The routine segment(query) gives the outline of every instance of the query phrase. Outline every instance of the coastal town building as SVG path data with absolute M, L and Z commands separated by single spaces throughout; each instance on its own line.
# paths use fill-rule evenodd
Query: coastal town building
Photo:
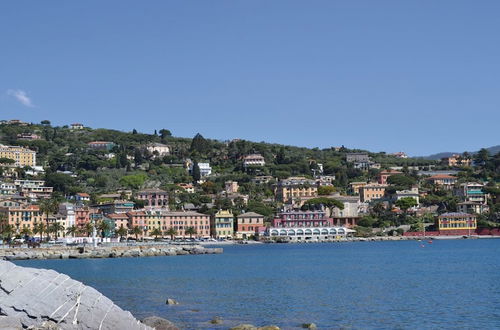
M 391 170 L 385 170 L 380 172 L 377 176 L 377 182 L 380 184 L 387 184 L 387 181 L 390 176 L 397 174 L 402 174 L 402 172 L 395 170 Z
M 475 182 L 466 182 L 468 183 L 463 183 L 458 186 L 454 191 L 454 195 L 461 197 L 464 201 L 469 202 L 474 202 L 483 204 L 487 204 L 488 196 L 483 190 L 484 186 L 483 184 Z
M 150 153 L 152 154 L 153 158 L 166 156 L 170 154 L 170 147 L 167 145 L 160 143 L 151 143 L 146 146 L 146 150 Z
M 123 200 L 114 200 L 116 201 L 100 203 L 92 206 L 97 209 L 105 215 L 107 214 L 114 213 L 126 213 L 132 211 L 134 207 L 134 203 L 133 201 Z
M 349 182 L 349 187 L 348 192 L 351 194 L 355 195 L 359 195 L 359 189 L 362 187 L 366 186 L 369 183 L 365 182 L 351 182 L 350 184 Z
M 442 158 L 442 163 L 446 165 L 451 167 L 455 167 L 470 166 L 472 161 L 468 158 L 466 158 L 458 154 L 453 154 L 452 156 L 448 157 Z
M 411 198 L 415 199 L 416 203 L 419 204 L 420 202 L 420 198 L 419 191 L 418 187 L 413 187 L 409 190 L 405 190 L 397 191 L 393 194 L 393 201 L 395 202 L 403 198 Z
M 247 212 L 240 215 L 236 217 L 236 238 L 243 239 L 247 239 L 255 236 L 259 229 L 260 228 L 264 227 L 264 216 L 260 214 L 253 212 Z
M 457 177 L 451 175 L 445 174 L 437 174 L 430 177 L 426 179 L 433 184 L 441 187 L 446 190 L 452 190 L 455 185 L 457 182 Z
M 239 187 L 238 182 L 234 181 L 226 181 L 225 184 L 225 192 L 229 194 L 237 193 L 239 189 Z
M 367 153 L 350 153 L 346 154 L 346 161 L 349 162 L 369 162 L 370 160 L 370 159 Z
M 215 215 L 212 220 L 211 229 L 212 227 L 212 235 L 216 238 L 229 238 L 233 237 L 234 231 L 234 216 L 230 210 L 219 210 Z
M 262 176 L 257 176 L 251 179 L 251 183 L 252 182 L 256 184 L 266 184 L 273 180 L 274 180 L 274 178 L 273 176 L 269 176 L 261 175 Z
M 0 158 L 5 158 L 9 159 L 14 160 L 14 167 L 23 167 L 27 166 L 32 167 L 36 165 L 36 152 L 32 150 L 23 147 L 17 146 L 12 146 L 0 145 Z
M 302 177 L 290 177 L 290 178 L 279 181 L 276 186 L 275 191 L 275 195 L 277 200 L 285 203 L 294 203 L 300 200 L 306 200 L 309 198 L 313 198 L 318 196 L 316 181 Z
M 360 214 L 365 214 L 368 210 L 368 203 L 361 203 L 359 196 L 347 196 L 335 195 L 331 197 L 343 203 L 344 208 L 342 210 L 336 207 L 332 207 L 330 216 L 333 220 L 333 224 L 337 226 L 341 226 L 351 228 L 357 225 L 357 222 L 360 218 Z
M 146 202 L 145 206 L 149 208 L 159 208 L 168 209 L 169 195 L 166 191 L 156 188 L 154 189 L 146 189 L 139 191 L 136 195 L 136 199 L 141 200 Z
M 38 205 L 22 205 L 15 207 L 4 207 L 0 208 L 0 231 L 3 231 L 6 226 L 10 224 L 14 228 L 16 233 L 19 234 L 23 228 L 28 229 L 33 233 L 34 226 L 39 223 L 43 223 L 46 224 L 46 215 L 42 213 Z
M 359 162 L 355 162 L 353 163 L 353 167 L 356 169 L 361 169 L 359 170 L 367 171 L 371 169 L 380 169 L 381 167 L 381 165 L 372 161 L 361 161 Z
M 190 183 L 180 183 L 176 185 L 181 188 L 186 192 L 189 193 L 194 193 L 195 191 L 194 185 Z
M 41 138 L 42 137 L 38 135 L 33 133 L 19 133 L 21 134 L 17 134 L 17 140 L 28 141 L 40 140 Z
M 93 141 L 87 143 L 88 147 L 95 150 L 110 151 L 116 144 L 112 142 L 106 141 Z
M 292 210 L 290 211 L 280 212 L 271 223 L 271 227 L 267 228 L 266 232 L 266 236 L 271 237 L 277 237 L 292 241 L 296 240 L 300 241 L 330 239 L 341 237 L 353 232 L 353 230 L 343 227 L 338 227 L 333 225 L 333 220 L 327 217 L 325 211 L 304 211 Z
M 251 166 L 265 166 L 265 159 L 262 155 L 258 154 L 249 154 L 251 155 L 244 156 L 243 159 L 243 165 L 245 168 Z
M 468 201 L 466 202 L 462 202 L 457 204 L 457 211 L 461 213 L 476 214 L 483 214 L 489 212 L 489 206 L 486 204 L 481 203 L 477 202 Z
M 370 202 L 374 200 L 382 199 L 385 195 L 385 191 L 388 185 L 375 183 L 371 183 L 359 188 L 360 201 L 363 202 Z
M 80 130 L 84 129 L 84 125 L 80 123 L 73 123 L 70 125 L 70 129 L 73 130 Z
M 398 152 L 394 153 L 390 154 L 390 155 L 395 157 L 397 158 L 404 159 L 408 158 L 407 154 L 404 152 Z
M 466 213 L 454 212 L 445 213 L 437 217 L 437 227 L 439 231 L 448 231 L 453 232 L 458 235 L 465 234 L 472 232 L 477 228 L 477 219 L 475 215 L 470 214 Z

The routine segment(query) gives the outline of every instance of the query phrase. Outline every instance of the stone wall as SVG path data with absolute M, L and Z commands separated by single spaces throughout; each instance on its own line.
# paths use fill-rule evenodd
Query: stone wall
M 200 245 L 181 246 L 167 245 L 137 245 L 135 246 L 125 246 L 103 247 L 66 247 L 34 248 L 6 248 L 0 249 L 0 259 L 7 260 L 45 259 L 89 258 L 105 258 L 128 257 L 165 256 L 170 256 L 194 254 L 216 254 L 224 252 L 222 248 L 206 248 Z

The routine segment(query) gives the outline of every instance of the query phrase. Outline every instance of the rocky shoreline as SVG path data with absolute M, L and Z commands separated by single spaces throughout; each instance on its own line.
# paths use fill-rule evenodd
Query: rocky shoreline
M 147 245 L 96 247 L 70 247 L 64 246 L 58 247 L 36 248 L 22 248 L 18 247 L 12 248 L 4 248 L 0 249 L 0 260 L 8 260 L 12 261 L 17 260 L 40 259 L 72 259 L 95 258 L 110 258 L 133 257 L 168 256 L 187 255 L 212 254 L 218 254 L 223 253 L 223 248 L 207 248 L 200 245 L 178 246 L 164 244 L 166 245 Z

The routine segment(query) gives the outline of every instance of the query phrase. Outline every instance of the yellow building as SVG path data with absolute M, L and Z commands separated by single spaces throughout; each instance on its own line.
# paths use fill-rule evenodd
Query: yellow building
M 437 222 L 439 232 L 440 231 L 446 231 L 475 230 L 477 227 L 477 219 L 475 215 L 465 213 L 457 212 L 451 212 L 449 213 L 445 213 L 439 216 Z M 463 234 L 462 232 L 457 234 Z
M 299 200 L 313 198 L 318 196 L 316 181 L 308 179 L 301 177 L 291 177 L 284 180 L 279 181 L 276 187 L 275 194 L 277 200 L 286 203 L 293 202 Z
M 359 188 L 360 201 L 363 202 L 370 202 L 370 201 L 383 198 L 385 194 L 385 190 L 388 186 L 384 184 L 372 183 Z
M 216 213 L 214 218 L 212 220 L 212 235 L 216 238 L 231 238 L 234 233 L 234 216 L 230 210 L 221 210 Z
M 0 145 L 0 158 L 6 158 L 11 159 L 15 161 L 14 166 L 21 167 L 28 166 L 32 167 L 36 165 L 36 152 L 32 150 L 18 146 L 10 146 Z

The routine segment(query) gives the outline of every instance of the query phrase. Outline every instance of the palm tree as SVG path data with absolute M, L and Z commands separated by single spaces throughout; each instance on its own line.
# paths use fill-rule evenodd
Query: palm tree
M 125 227 L 121 227 L 114 233 L 120 237 L 120 241 L 123 237 L 123 236 L 127 235 L 128 231 Z
M 192 235 L 196 235 L 197 233 L 197 232 L 195 228 L 191 226 L 192 227 L 187 227 L 185 231 L 185 233 L 189 235 L 190 237 L 190 239 L 192 239 Z
M 40 210 L 41 213 L 46 215 L 46 221 L 47 227 L 46 225 L 47 235 L 47 240 L 50 240 L 49 227 L 49 216 L 51 213 L 55 213 L 58 211 L 59 203 L 56 199 L 52 198 L 48 199 L 45 199 L 41 201 L 39 206 Z
M 21 229 L 20 234 L 24 237 L 29 236 L 33 233 L 32 232 L 29 227 L 25 227 Z
M 60 223 L 56 221 L 52 224 L 50 226 L 48 231 L 54 233 L 56 241 L 58 239 L 58 235 L 60 231 L 64 230 L 64 226 Z
M 138 240 L 138 235 L 142 234 L 142 230 L 139 226 L 135 226 L 131 231 L 132 234 L 135 235 L 136 240 Z
M 109 223 L 103 220 L 98 223 L 97 228 L 101 233 L 101 237 L 104 238 L 107 232 L 111 230 L 111 227 Z
M 12 236 L 15 231 L 15 229 L 13 225 L 8 224 L 8 225 L 3 226 L 3 228 L 1 232 L 3 238 L 10 242 Z
M 93 233 L 94 227 L 92 223 L 88 222 L 89 223 L 86 223 L 82 229 L 82 232 L 88 236 L 86 237 L 91 237 L 89 236 Z
M 155 236 L 155 240 L 156 238 L 157 240 L 158 236 L 162 235 L 162 231 L 158 228 L 156 228 L 152 230 L 151 235 Z
M 78 231 L 78 227 L 77 227 L 74 225 L 73 225 L 69 227 L 66 232 L 67 234 L 73 236 L 71 237 L 75 237 L 75 235 Z
M 177 231 L 174 227 L 170 227 L 165 233 L 166 235 L 170 235 L 172 241 L 175 238 L 173 237 L 177 235 Z
M 40 234 L 40 240 L 41 242 L 43 238 L 43 234 L 46 230 L 46 225 L 42 222 L 35 224 L 33 231 L 34 234 Z

